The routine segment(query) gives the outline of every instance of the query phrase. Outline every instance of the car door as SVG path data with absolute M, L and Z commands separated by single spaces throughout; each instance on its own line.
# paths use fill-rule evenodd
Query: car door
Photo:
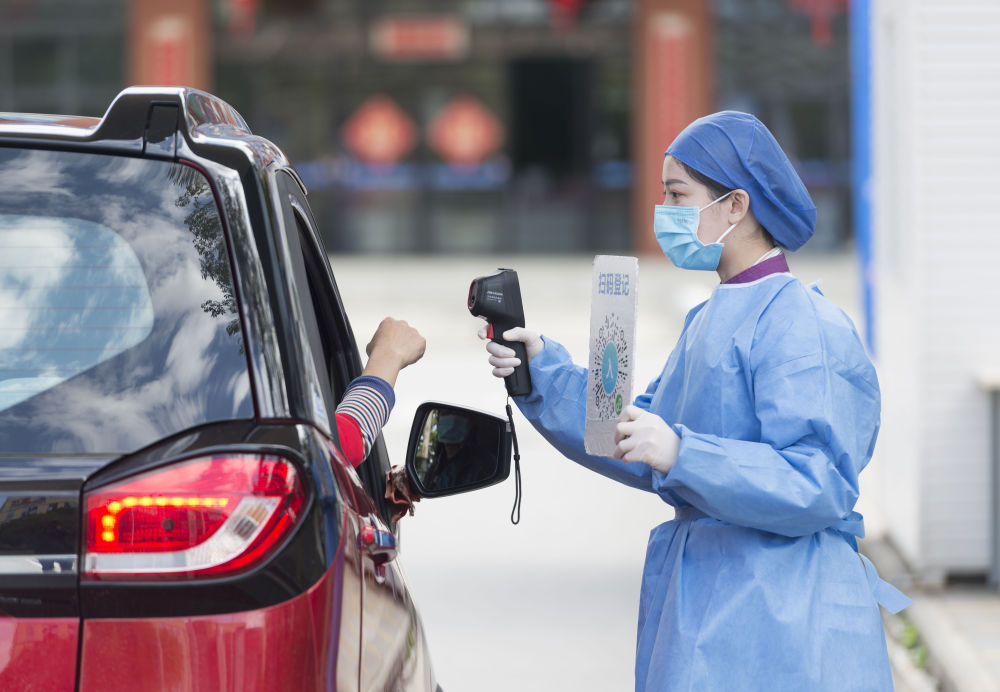
M 337 633 L 335 678 L 338 690 L 359 690 L 362 635 L 363 569 L 360 548 L 360 532 L 367 520 L 362 513 L 369 505 L 359 506 L 359 496 L 366 492 L 356 473 L 340 460 L 334 416 L 336 405 L 359 365 L 343 353 L 335 357 L 333 345 L 318 316 L 303 245 L 305 234 L 305 218 L 297 194 L 298 182 L 289 174 L 279 171 L 275 178 L 276 201 L 281 222 L 278 234 L 288 269 L 286 280 L 289 284 L 293 315 L 299 334 L 305 336 L 297 347 L 306 354 L 300 359 L 306 372 L 291 375 L 304 380 L 298 388 L 312 404 L 304 407 L 307 417 L 323 440 L 327 456 L 343 508 L 342 533 L 344 563 L 339 607 L 318 616 L 331 618 L 328 626 Z M 331 621 L 339 609 L 339 622 Z
M 359 545 L 367 541 L 360 551 L 361 597 L 360 685 L 362 690 L 433 690 L 435 686 L 421 624 L 401 570 L 395 559 L 395 550 L 386 546 L 395 543 L 397 526 L 390 526 L 390 513 L 385 497 L 385 477 L 390 467 L 381 434 L 369 456 L 356 470 L 346 468 L 343 473 L 350 482 L 359 528 Z M 320 325 L 325 370 L 330 378 L 334 398 L 339 401 L 345 387 L 361 370 L 357 349 L 326 255 L 322 248 L 301 184 L 290 172 L 281 175 L 280 191 L 296 229 L 298 244 L 313 312 Z

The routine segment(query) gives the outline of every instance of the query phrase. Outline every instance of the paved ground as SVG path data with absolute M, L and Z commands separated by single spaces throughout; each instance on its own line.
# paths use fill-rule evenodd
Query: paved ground
M 653 496 L 620 486 L 578 467 L 559 456 L 515 412 L 522 454 L 524 496 L 521 525 L 510 525 L 513 481 L 468 495 L 421 502 L 415 516 L 402 522 L 402 560 L 423 615 L 440 681 L 445 690 L 631 690 L 639 578 L 649 529 L 672 516 L 672 510 Z M 490 375 L 482 345 L 474 334 L 480 323 L 465 308 L 470 279 L 507 265 L 519 271 L 528 324 L 561 341 L 580 363 L 587 356 L 592 257 L 335 257 L 331 260 L 352 325 L 362 346 L 385 314 L 407 319 L 428 338 L 427 357 L 399 377 L 397 406 L 384 434 L 392 457 L 401 464 L 413 411 L 420 402 L 437 398 L 502 414 L 505 396 L 502 384 Z M 640 260 L 636 382 L 639 388 L 656 375 L 679 332 L 685 312 L 708 295 L 716 281 L 715 274 L 674 270 L 664 258 Z M 857 270 L 850 255 L 791 257 L 792 270 L 806 282 L 822 279 L 824 292 L 857 319 Z M 977 612 L 982 601 L 963 602 L 959 594 L 945 594 L 943 606 L 959 620 L 958 630 L 1000 644 L 1000 630 Z M 898 689 L 919 692 L 934 688 L 934 682 L 913 668 L 903 647 L 891 645 Z M 878 470 L 863 473 L 860 511 L 866 515 L 869 536 L 881 535 L 881 517 L 870 498 L 878 496 Z M 926 626 L 933 629 L 942 616 L 929 615 Z
M 909 575 L 899 556 L 887 541 L 878 538 L 865 541 L 864 550 L 878 567 L 883 577 L 901 586 L 914 601 L 912 606 L 903 611 L 901 618 L 912 627 L 911 635 L 918 634 L 922 646 L 926 648 L 926 669 L 919 671 L 905 665 L 909 659 L 900 645 L 896 645 L 896 661 L 902 662 L 899 671 L 910 686 L 897 685 L 897 689 L 906 692 L 921 692 L 938 688 L 944 692 L 1000 692 L 1000 592 L 985 585 L 957 584 L 947 586 L 922 584 Z M 888 616 L 889 631 L 899 634 L 901 623 Z M 904 643 L 907 638 L 896 636 Z

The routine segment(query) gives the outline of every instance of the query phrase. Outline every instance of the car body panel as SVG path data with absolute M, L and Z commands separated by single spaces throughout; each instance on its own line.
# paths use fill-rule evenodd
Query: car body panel
M 333 686 L 329 674 L 336 669 L 338 629 L 329 626 L 340 622 L 340 578 L 343 562 L 337 558 L 329 570 L 309 591 L 269 608 L 206 616 L 121 619 L 86 619 L 83 626 L 80 690 L 117 691 L 182 689 L 190 692 L 228 690 L 324 690 Z
M 362 609 L 362 623 L 359 657 L 361 690 L 392 689 L 404 692 L 435 689 L 434 677 L 422 624 L 400 566 L 394 560 L 381 564 L 361 549 L 358 562 L 359 592 Z M 361 526 L 370 526 L 382 531 L 389 531 L 379 518 L 375 506 L 354 469 L 347 465 L 334 466 L 340 487 L 345 488 L 345 504 L 350 508 L 349 513 L 358 518 Z
M 23 619 L 0 616 L 0 690 L 74 690 L 76 682 L 76 666 L 80 621 L 76 618 L 33 618 Z

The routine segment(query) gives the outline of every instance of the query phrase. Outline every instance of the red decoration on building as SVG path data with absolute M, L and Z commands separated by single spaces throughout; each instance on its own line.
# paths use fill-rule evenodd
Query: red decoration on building
M 228 30 L 231 35 L 246 38 L 254 33 L 256 25 L 257 6 L 260 0 L 227 0 L 226 7 Z
M 171 15 L 158 18 L 149 25 L 147 39 L 150 66 L 149 83 L 160 85 L 185 85 L 190 82 L 191 66 L 192 32 L 188 18 L 182 15 Z
M 559 30 L 567 30 L 572 29 L 575 24 L 577 15 L 585 0 L 550 0 L 550 13 L 552 26 Z
M 468 165 L 480 163 L 501 145 L 504 137 L 503 125 L 477 99 L 467 96 L 460 96 L 452 100 L 430 123 L 428 134 L 430 145 L 441 158 L 451 163 L 459 165 Z
M 411 119 L 388 97 L 379 95 L 369 99 L 361 105 L 342 127 L 341 133 L 344 144 L 356 157 L 367 163 L 383 165 L 391 165 L 397 163 L 413 149 L 416 143 L 416 127 Z
M 461 59 L 468 52 L 469 34 L 466 24 L 456 17 L 446 16 L 389 16 L 378 20 L 371 26 L 370 41 L 373 53 L 386 60 L 415 61 L 440 61 Z
M 788 0 L 790 6 L 799 12 L 810 15 L 811 27 L 811 35 L 815 44 L 824 47 L 832 45 L 832 21 L 835 16 L 846 12 L 849 0 Z

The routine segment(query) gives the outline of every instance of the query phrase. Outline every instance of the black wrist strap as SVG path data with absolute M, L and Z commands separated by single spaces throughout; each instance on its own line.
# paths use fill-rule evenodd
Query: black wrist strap
M 514 466 L 515 464 L 515 495 L 514 506 L 511 513 L 511 520 L 512 524 L 517 525 L 520 520 L 520 514 L 522 494 L 520 463 L 519 464 L 520 457 L 517 437 L 512 414 L 512 409 L 510 403 L 510 396 L 507 397 L 506 410 L 512 435 Z

